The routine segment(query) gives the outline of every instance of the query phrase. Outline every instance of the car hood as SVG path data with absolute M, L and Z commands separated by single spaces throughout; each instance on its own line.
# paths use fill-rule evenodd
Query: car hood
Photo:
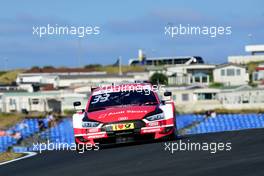
M 154 111 L 156 109 L 156 105 L 152 105 L 154 106 L 127 106 L 109 107 L 103 110 L 98 111 L 90 112 L 88 114 L 89 119 L 97 121 L 104 123 L 116 122 L 120 121 L 131 120 L 139 120 L 144 118 L 146 114 L 147 114 Z

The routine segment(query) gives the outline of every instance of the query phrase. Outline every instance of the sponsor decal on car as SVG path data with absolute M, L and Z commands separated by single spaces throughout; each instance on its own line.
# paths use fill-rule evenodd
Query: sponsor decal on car
M 123 124 L 114 124 L 112 125 L 113 131 L 127 130 L 134 129 L 134 123 L 125 123 Z

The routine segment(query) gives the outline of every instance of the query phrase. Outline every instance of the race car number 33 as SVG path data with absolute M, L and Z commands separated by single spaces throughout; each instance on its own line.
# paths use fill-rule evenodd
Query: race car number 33
M 134 129 L 134 123 L 127 123 L 123 124 L 115 124 L 113 125 L 113 129 L 114 131 L 125 130 Z

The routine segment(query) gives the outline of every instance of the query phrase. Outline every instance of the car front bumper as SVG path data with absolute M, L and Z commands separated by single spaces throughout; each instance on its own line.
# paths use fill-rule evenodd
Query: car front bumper
M 145 124 L 143 125 L 139 123 L 137 124 L 135 129 L 130 130 L 116 131 L 108 131 L 104 129 L 101 128 L 93 131 L 85 129 L 74 129 L 75 137 L 75 142 L 79 144 L 91 143 L 92 144 L 98 143 L 101 144 L 124 143 L 149 140 L 164 138 L 163 137 L 171 135 L 174 132 L 175 128 L 174 123 L 174 119 L 170 119 L 168 120 L 164 120 L 156 126 L 153 126 L 149 124 Z

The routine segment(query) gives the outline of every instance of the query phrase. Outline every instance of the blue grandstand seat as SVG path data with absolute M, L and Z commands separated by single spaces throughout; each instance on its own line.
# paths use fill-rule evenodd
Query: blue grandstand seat
M 192 128 L 192 129 L 187 130 L 187 134 L 194 134 L 201 133 L 216 132 L 223 131 L 238 130 L 252 128 L 263 128 L 264 126 L 264 114 L 260 114 L 252 113 L 250 114 L 220 114 L 218 115 L 214 118 L 210 118 L 203 121 L 197 126 Z

